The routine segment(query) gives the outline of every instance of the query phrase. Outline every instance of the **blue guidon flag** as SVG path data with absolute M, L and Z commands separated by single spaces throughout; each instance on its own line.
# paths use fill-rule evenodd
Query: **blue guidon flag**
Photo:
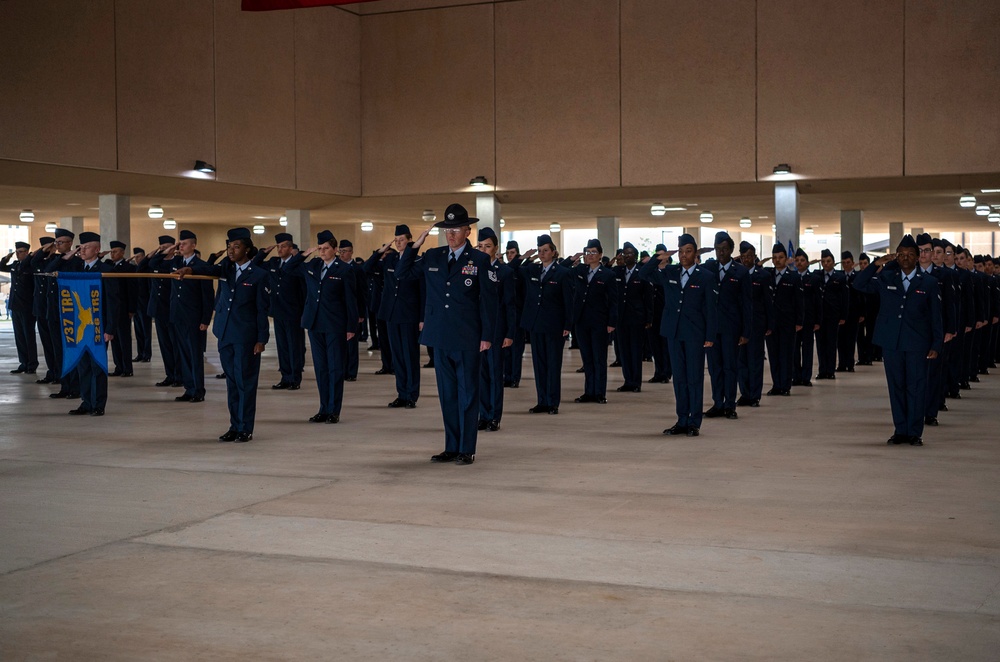
M 97 364 L 106 374 L 107 370 L 107 353 L 104 340 L 101 273 L 97 272 L 60 272 L 58 276 L 59 301 L 62 333 L 63 353 L 63 361 L 62 372 L 64 376 L 76 367 L 85 352 L 89 352 Z

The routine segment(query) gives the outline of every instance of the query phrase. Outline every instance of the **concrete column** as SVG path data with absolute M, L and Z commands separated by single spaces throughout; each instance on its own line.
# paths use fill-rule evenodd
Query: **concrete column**
M 777 182 L 775 186 L 775 211 L 776 241 L 780 241 L 787 249 L 788 241 L 791 240 L 795 249 L 800 247 L 800 230 L 799 197 L 797 186 L 794 182 Z
M 566 245 L 563 231 L 557 232 L 552 232 L 546 227 L 544 232 L 550 235 L 559 252 L 560 258 L 565 258 L 570 256 L 576 252 L 569 249 Z
M 913 227 L 915 228 L 911 228 L 910 232 L 914 239 L 920 234 L 924 233 L 924 228 L 920 227 Z
M 597 238 L 600 242 L 606 255 L 613 257 L 619 245 L 619 236 L 620 222 L 617 217 L 597 217 Z
M 288 223 L 284 230 L 292 235 L 293 241 L 303 250 L 315 245 L 315 238 L 312 232 L 310 222 L 310 210 L 287 210 L 285 213 Z
M 113 194 L 99 196 L 99 232 L 102 238 L 103 247 L 106 249 L 111 240 L 119 240 L 127 245 L 126 255 L 131 256 L 130 225 L 130 196 Z
M 59 221 L 59 227 L 71 231 L 77 238 L 84 230 L 84 217 L 73 216 L 75 217 L 62 217 Z
M 475 246 L 477 230 L 486 227 L 491 227 L 498 238 L 501 233 L 500 223 L 501 213 L 500 203 L 497 197 L 492 193 L 481 193 L 476 195 L 476 209 L 475 216 L 479 219 L 479 223 L 473 229 L 473 233 L 470 237 L 470 240 Z
M 863 210 L 841 210 L 840 214 L 841 232 L 841 251 L 851 251 L 856 261 L 863 250 Z
M 891 222 L 889 225 L 889 244 L 887 252 L 891 253 L 894 252 L 896 247 L 899 243 L 904 235 L 904 226 L 902 222 Z

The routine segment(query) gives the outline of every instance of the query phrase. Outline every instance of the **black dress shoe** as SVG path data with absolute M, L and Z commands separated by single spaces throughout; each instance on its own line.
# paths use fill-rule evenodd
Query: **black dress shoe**
M 71 397 L 69 391 L 60 391 L 56 393 L 50 393 L 48 397 L 55 399 L 62 399 Z
M 18 368 L 13 370 L 12 371 L 11 369 L 10 374 L 21 374 L 25 372 L 26 371 L 22 368 Z
M 316 423 L 324 423 L 328 417 L 328 415 L 323 413 L 317 413 L 317 414 L 309 418 L 309 422 Z
M 924 420 L 925 425 L 930 426 L 938 426 L 939 424 L 938 419 L 935 417 L 926 416 Z
M 386 405 L 390 408 L 401 408 L 405 406 L 406 401 L 398 397 Z
M 558 407 L 549 407 L 547 413 L 550 415 L 557 415 L 559 412 Z
M 89 415 L 91 412 L 91 410 L 81 405 L 81 406 L 68 412 L 71 415 Z
M 836 372 L 842 372 L 840 373 L 847 372 L 847 368 L 845 367 L 838 367 L 837 369 L 836 367 Z
M 975 383 L 980 383 L 980 379 L 976 375 L 972 375 L 969 380 L 970 382 Z
M 133 363 L 142 362 L 144 361 L 143 357 L 141 356 L 137 356 L 133 358 Z
M 519 382 L 517 381 L 515 381 L 511 383 L 510 388 L 514 388 L 515 389 L 519 388 Z
M 46 377 L 41 379 L 36 380 L 35 384 L 48 384 L 54 381 L 50 378 Z
M 204 402 L 205 399 L 204 396 L 191 396 L 189 402 L 196 403 Z
M 508 381 L 504 381 L 503 383 L 503 387 L 506 388 L 510 388 L 513 383 L 514 382 Z
M 90 416 L 101 416 L 105 415 L 105 410 L 101 408 L 98 408 L 93 410 L 89 412 Z
M 173 381 L 168 379 L 164 379 L 163 381 L 155 383 L 155 386 L 160 387 L 168 387 L 172 386 L 173 382 Z
M 942 403 L 939 408 L 939 411 L 941 411 L 945 412 L 949 411 L 948 407 L 946 404 Z
M 130 371 L 126 372 L 123 372 L 120 376 L 125 378 L 134 376 L 134 373 Z
M 183 394 L 183 395 L 175 397 L 175 401 L 180 402 L 188 402 L 192 400 L 193 396 L 192 396 L 188 394 Z
M 911 437 L 908 443 L 912 446 L 922 446 L 923 444 L 922 439 L 918 437 Z
M 227 373 L 223 372 L 215 375 L 215 378 L 218 379 L 226 379 L 226 374 Z
M 354 382 L 357 380 L 356 376 L 346 376 L 345 379 L 346 382 Z
M 697 427 L 689 427 L 686 433 L 688 437 L 696 437 L 700 435 L 700 429 Z
M 621 362 L 616 360 L 610 364 L 609 363 L 609 367 L 621 367 Z
M 179 381 L 175 381 L 170 386 L 173 388 L 185 387 L 183 383 Z
M 766 396 L 776 396 L 781 394 L 781 390 L 774 388 L 773 388 L 766 392 Z
M 328 424 L 338 424 L 340 420 L 339 415 L 332 414 L 332 415 L 327 416 L 325 422 Z
M 403 405 L 404 409 L 415 409 L 416 407 L 416 401 L 410 400 L 405 400 Z
M 798 385 L 806 387 L 813 387 L 813 385 L 811 381 L 801 381 Z
M 663 430 L 663 435 L 674 436 L 686 435 L 688 431 L 688 427 L 676 424 L 670 428 Z
M 846 371 L 849 373 L 854 373 L 855 371 L 853 366 L 851 366 L 846 369 Z
M 452 462 L 460 455 L 456 452 L 448 452 L 446 451 L 431 457 L 431 462 L 440 463 Z
M 381 368 L 375 372 L 376 375 L 381 375 L 392 374 L 392 370 L 390 369 L 385 368 Z
M 490 431 L 498 431 L 500 428 L 500 422 L 497 420 L 493 420 L 488 423 L 487 429 Z
M 584 394 L 574 399 L 574 402 L 579 403 L 584 403 L 595 402 L 597 401 L 596 397 L 586 394 Z
M 123 371 L 116 369 L 116 370 L 108 374 L 109 377 L 120 377 L 123 373 Z
M 641 387 L 624 386 L 624 385 L 615 389 L 619 392 L 633 392 L 637 393 L 641 392 Z
M 489 421 L 482 419 L 478 421 L 477 429 L 481 431 L 486 430 L 489 424 Z
M 550 407 L 542 405 L 537 405 L 529 409 L 529 413 L 548 413 Z
M 234 441 L 236 443 L 243 443 L 248 442 L 252 440 L 252 433 L 244 432 L 239 433 Z
M 733 420 L 738 419 L 738 415 L 735 409 L 724 409 L 724 415 L 726 419 Z
M 423 368 L 434 368 L 434 362 L 432 361 L 428 361 L 427 363 L 423 365 Z
M 459 454 L 455 460 L 455 464 L 460 465 L 469 465 L 474 464 L 475 456 L 471 454 Z
M 300 390 L 301 387 L 300 384 L 295 383 L 297 384 L 291 384 L 288 386 L 288 390 Z
M 290 384 L 287 383 L 282 381 L 278 383 L 271 386 L 272 391 L 273 390 L 284 390 L 289 388 Z
M 725 410 L 715 406 L 713 406 L 703 414 L 705 418 L 714 418 L 721 417 L 725 415 Z
M 887 441 L 887 445 L 899 445 L 909 440 L 903 435 L 897 435 L 893 434 Z
M 750 406 L 753 400 L 744 396 L 739 398 L 736 403 L 736 407 L 746 406 Z
M 221 442 L 232 442 L 237 438 L 238 434 L 235 430 L 230 430 L 225 433 L 217 439 Z
M 601 396 L 595 396 L 592 402 L 599 404 L 607 404 L 607 399 Z
M 577 373 L 584 373 L 585 371 L 584 367 L 582 366 L 575 371 Z
M 791 383 L 793 387 L 794 386 L 798 386 L 803 385 L 803 384 L 802 380 L 798 379 L 793 379 Z

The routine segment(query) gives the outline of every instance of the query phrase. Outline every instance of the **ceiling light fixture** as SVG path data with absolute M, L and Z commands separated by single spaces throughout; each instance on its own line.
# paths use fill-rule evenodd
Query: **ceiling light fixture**
M 439 228 L 435 226 L 435 227 L 430 228 L 429 235 L 433 236 L 437 236 L 440 232 L 440 228 Z
M 1000 223 L 1000 212 L 995 211 L 988 214 L 987 219 L 992 222 Z
M 739 226 L 742 228 L 750 228 L 752 225 L 752 220 L 748 217 L 742 217 L 739 222 Z
M 549 229 L 551 233 L 557 233 L 561 232 L 561 227 L 559 223 L 551 223 Z
M 370 232 L 374 230 L 374 226 L 373 221 L 367 220 L 361 222 L 360 228 L 362 232 Z
M 475 187 L 484 187 L 488 185 L 488 179 L 484 176 L 477 176 L 470 179 L 469 185 Z
M 436 215 L 433 210 L 429 209 L 425 209 L 422 214 L 422 220 L 425 222 L 434 222 L 436 219 Z
M 653 203 L 650 208 L 650 212 L 652 216 L 661 216 L 665 215 L 666 211 L 666 207 L 661 203 Z
M 215 173 L 216 171 L 214 166 L 202 160 L 196 160 L 194 168 L 197 171 L 205 173 Z
M 959 203 L 961 207 L 966 208 L 970 208 L 976 206 L 976 198 L 972 195 L 968 193 L 964 193 L 960 198 Z
M 163 208 L 159 205 L 151 205 L 147 213 L 148 217 L 152 219 L 158 219 L 163 218 L 164 214 Z
M 996 193 L 1000 193 L 1000 188 L 983 188 L 982 190 L 981 188 L 981 193 L 987 194 Z
M 34 221 L 35 217 L 33 211 L 29 209 L 26 209 L 20 212 L 19 217 L 20 221 L 26 223 L 30 223 Z
M 985 216 L 989 214 L 990 210 L 990 206 L 985 204 L 976 206 L 975 211 L 976 215 Z
M 808 227 L 804 229 L 804 233 L 807 234 L 811 235 L 814 234 L 814 230 L 812 227 Z
M 499 222 L 499 225 L 502 229 L 505 225 L 505 219 L 501 218 Z
M 176 229 L 177 225 L 176 220 L 169 218 L 164 220 L 163 221 L 163 228 L 169 230 Z
M 714 216 L 711 211 L 706 210 L 700 214 L 699 219 L 702 223 L 710 223 L 714 220 Z
M 287 216 L 283 215 L 279 217 L 279 225 L 283 227 L 285 227 L 288 225 L 288 221 Z
M 265 226 L 261 224 L 256 224 L 258 225 L 254 225 L 252 230 L 254 234 L 259 235 L 264 234 L 266 230 Z
M 57 225 L 53 222 L 50 222 L 45 225 L 45 231 L 48 233 L 53 233 L 57 229 Z
M 787 163 L 781 163 L 773 168 L 773 174 L 777 176 L 786 176 L 792 174 L 792 169 Z

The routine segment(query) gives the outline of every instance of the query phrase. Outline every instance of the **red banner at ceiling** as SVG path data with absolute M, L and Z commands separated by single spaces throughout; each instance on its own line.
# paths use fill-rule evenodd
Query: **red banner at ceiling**
M 294 9 L 336 5 L 353 4 L 373 1 L 371 0 L 242 0 L 242 11 L 264 11 Z

